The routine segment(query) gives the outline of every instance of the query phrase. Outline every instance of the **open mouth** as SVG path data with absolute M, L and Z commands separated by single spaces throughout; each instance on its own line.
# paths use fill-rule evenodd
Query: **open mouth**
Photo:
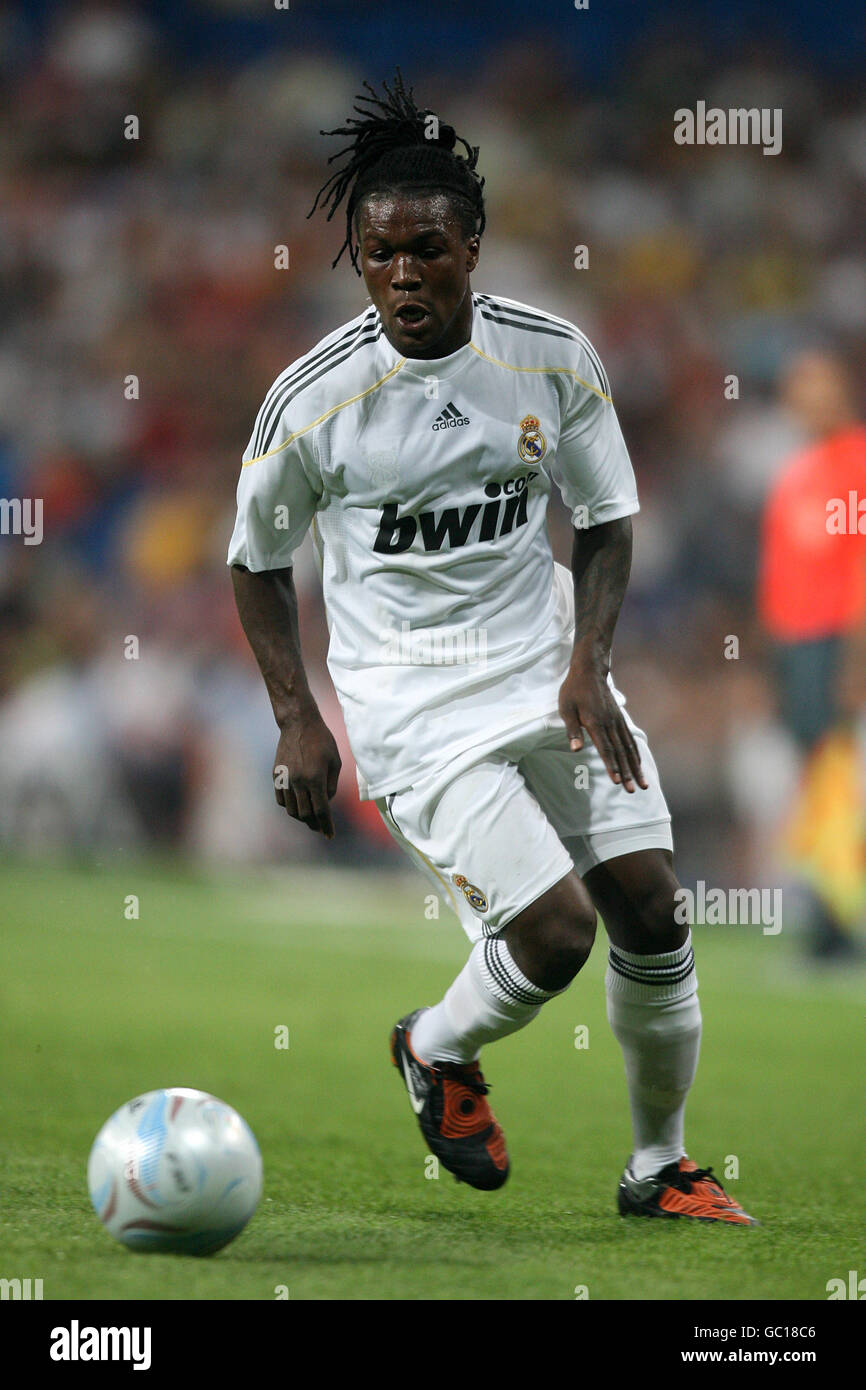
M 413 303 L 403 305 L 395 311 L 395 317 L 403 328 L 410 331 L 418 329 L 427 323 L 430 317 L 429 313 L 422 305 Z

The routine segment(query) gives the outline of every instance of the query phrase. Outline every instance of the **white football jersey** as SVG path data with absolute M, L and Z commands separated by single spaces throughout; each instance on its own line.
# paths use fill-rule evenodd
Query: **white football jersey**
M 283 372 L 266 396 L 244 455 L 237 495 L 238 513 L 227 559 L 254 572 L 287 567 L 311 524 L 319 557 L 330 633 L 329 665 L 359 772 L 360 796 L 374 798 L 400 790 L 470 749 L 485 750 L 524 725 L 555 712 L 573 641 L 572 575 L 553 562 L 546 524 L 547 499 L 556 485 L 578 526 L 592 526 L 638 511 L 635 480 L 599 357 L 582 332 L 565 320 L 499 296 L 474 292 L 471 341 L 445 358 L 402 358 L 389 341 L 374 306 L 334 332 Z

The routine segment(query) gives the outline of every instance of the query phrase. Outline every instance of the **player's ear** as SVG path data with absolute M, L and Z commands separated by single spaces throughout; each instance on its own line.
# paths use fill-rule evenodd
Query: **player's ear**
M 476 267 L 478 263 L 480 255 L 480 236 L 474 235 L 467 239 L 467 259 L 466 263 L 467 273 L 471 273 Z

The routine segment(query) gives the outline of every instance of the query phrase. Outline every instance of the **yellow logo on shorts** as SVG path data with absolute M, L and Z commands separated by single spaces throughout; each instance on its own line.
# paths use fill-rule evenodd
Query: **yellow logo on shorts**
M 517 445 L 519 457 L 526 463 L 537 463 L 542 459 L 546 451 L 546 440 L 540 428 L 540 421 L 534 415 L 528 415 L 520 421 L 521 434 Z
M 486 913 L 489 909 L 489 903 L 487 897 L 475 886 L 468 882 L 465 876 L 459 874 L 454 876 L 453 880 L 456 886 L 460 888 L 470 905 L 479 913 Z

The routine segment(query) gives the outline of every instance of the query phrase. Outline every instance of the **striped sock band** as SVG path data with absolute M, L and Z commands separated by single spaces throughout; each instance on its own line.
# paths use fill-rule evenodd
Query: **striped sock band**
M 634 1002 L 654 1002 L 671 1001 L 686 997 L 698 988 L 690 931 L 684 944 L 672 952 L 653 955 L 643 955 L 625 951 L 618 947 L 610 946 L 608 968 L 605 979 L 607 993 L 629 999 Z
M 520 1030 L 534 1019 L 545 1002 L 561 991 L 546 991 L 532 983 L 514 962 L 503 938 L 482 938 L 475 943 L 464 967 L 439 1003 L 422 1012 L 412 1031 L 412 1044 L 417 1056 L 428 1062 L 435 1060 L 465 1063 L 476 1059 L 485 1045 Z
M 489 993 L 505 1003 L 538 1006 L 563 991 L 547 991 L 529 981 L 513 960 L 505 940 L 500 937 L 492 937 L 478 942 L 473 952 L 473 956 L 481 981 Z

